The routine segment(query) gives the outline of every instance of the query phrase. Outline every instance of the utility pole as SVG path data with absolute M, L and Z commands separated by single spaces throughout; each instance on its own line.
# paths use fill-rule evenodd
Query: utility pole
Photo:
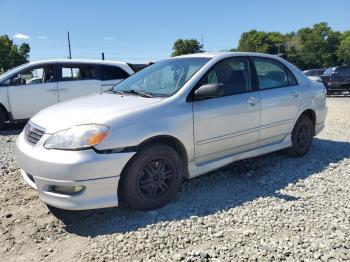
M 103 51 L 102 54 L 102 60 L 105 60 L 105 56 Z
M 71 59 L 72 58 L 71 53 L 70 37 L 69 31 L 67 32 L 68 34 L 68 40 L 69 54 L 69 59 Z

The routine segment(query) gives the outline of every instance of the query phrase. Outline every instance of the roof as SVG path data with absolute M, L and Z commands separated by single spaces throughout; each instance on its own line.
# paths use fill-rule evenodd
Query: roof
M 101 60 L 97 60 L 79 59 L 58 59 L 54 60 L 48 60 L 32 61 L 27 64 L 32 64 L 51 63 L 87 63 L 104 64 L 120 65 L 124 65 L 128 64 L 126 62 L 118 61 Z
M 278 57 L 277 55 L 273 55 L 261 53 L 249 52 L 205 52 L 203 53 L 190 54 L 186 55 L 178 56 L 179 57 L 203 57 L 212 58 L 216 57 L 221 58 L 219 57 L 225 58 L 223 57 L 242 56 L 254 56 L 269 57 L 274 58 Z

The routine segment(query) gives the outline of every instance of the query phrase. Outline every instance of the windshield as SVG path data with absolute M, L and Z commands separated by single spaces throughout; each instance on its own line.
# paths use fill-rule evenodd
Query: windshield
M 178 91 L 198 70 L 210 60 L 210 58 L 178 58 L 174 59 L 170 59 L 161 61 L 140 71 L 126 79 L 114 87 L 114 90 L 126 92 L 141 92 L 149 94 L 153 96 L 170 96 Z
M 20 68 L 24 67 L 26 64 L 22 64 L 20 65 L 0 74 L 0 79 L 3 80 L 1 79 L 5 78 L 10 75 L 14 72 Z
M 326 70 L 325 71 L 323 74 L 326 75 L 331 75 L 335 69 L 336 68 L 332 67 L 330 68 L 329 68 Z

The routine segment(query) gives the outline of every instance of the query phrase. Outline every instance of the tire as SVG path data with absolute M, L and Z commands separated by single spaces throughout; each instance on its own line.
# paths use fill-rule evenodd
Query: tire
M 0 130 L 2 130 L 5 124 L 6 118 L 5 114 L 0 108 Z
M 309 150 L 311 146 L 313 138 L 314 132 L 314 125 L 310 118 L 304 115 L 302 115 L 298 120 L 293 129 L 292 134 L 291 141 L 292 139 L 292 146 L 284 151 L 291 156 L 296 157 L 300 157 L 306 154 Z
M 179 190 L 184 176 L 184 171 L 183 164 L 177 152 L 168 146 L 162 145 L 153 145 L 143 149 L 131 160 L 121 178 L 120 185 L 120 197 L 121 203 L 132 209 L 139 210 L 152 210 L 162 207 L 175 197 Z

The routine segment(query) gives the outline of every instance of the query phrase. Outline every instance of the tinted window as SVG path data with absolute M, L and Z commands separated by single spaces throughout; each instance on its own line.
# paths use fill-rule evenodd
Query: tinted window
M 102 80 L 109 80 L 120 79 L 124 79 L 128 77 L 130 75 L 120 68 L 115 66 L 111 66 L 103 65 L 101 67 L 101 72 Z
M 231 59 L 227 59 L 215 65 L 206 75 L 201 81 L 199 85 L 218 83 L 222 83 L 224 85 L 224 89 L 225 95 L 230 95 L 242 93 L 246 92 L 250 90 L 250 80 L 247 60 L 243 58 L 235 58 Z
M 258 58 L 253 59 L 257 74 L 259 86 L 259 89 L 267 89 L 281 87 L 291 85 L 295 85 L 296 83 L 295 77 L 279 62 L 275 60 L 270 59 Z
M 51 65 L 45 65 L 24 70 L 12 77 L 9 82 L 9 85 L 28 85 L 44 83 L 52 82 L 53 80 L 53 66 Z
M 346 77 L 350 75 L 350 68 L 345 68 L 346 67 L 342 68 L 338 68 L 336 71 L 337 76 Z
M 64 65 L 63 67 L 62 65 L 61 76 L 63 81 L 86 80 L 96 79 L 96 71 L 94 66 L 86 65 Z

